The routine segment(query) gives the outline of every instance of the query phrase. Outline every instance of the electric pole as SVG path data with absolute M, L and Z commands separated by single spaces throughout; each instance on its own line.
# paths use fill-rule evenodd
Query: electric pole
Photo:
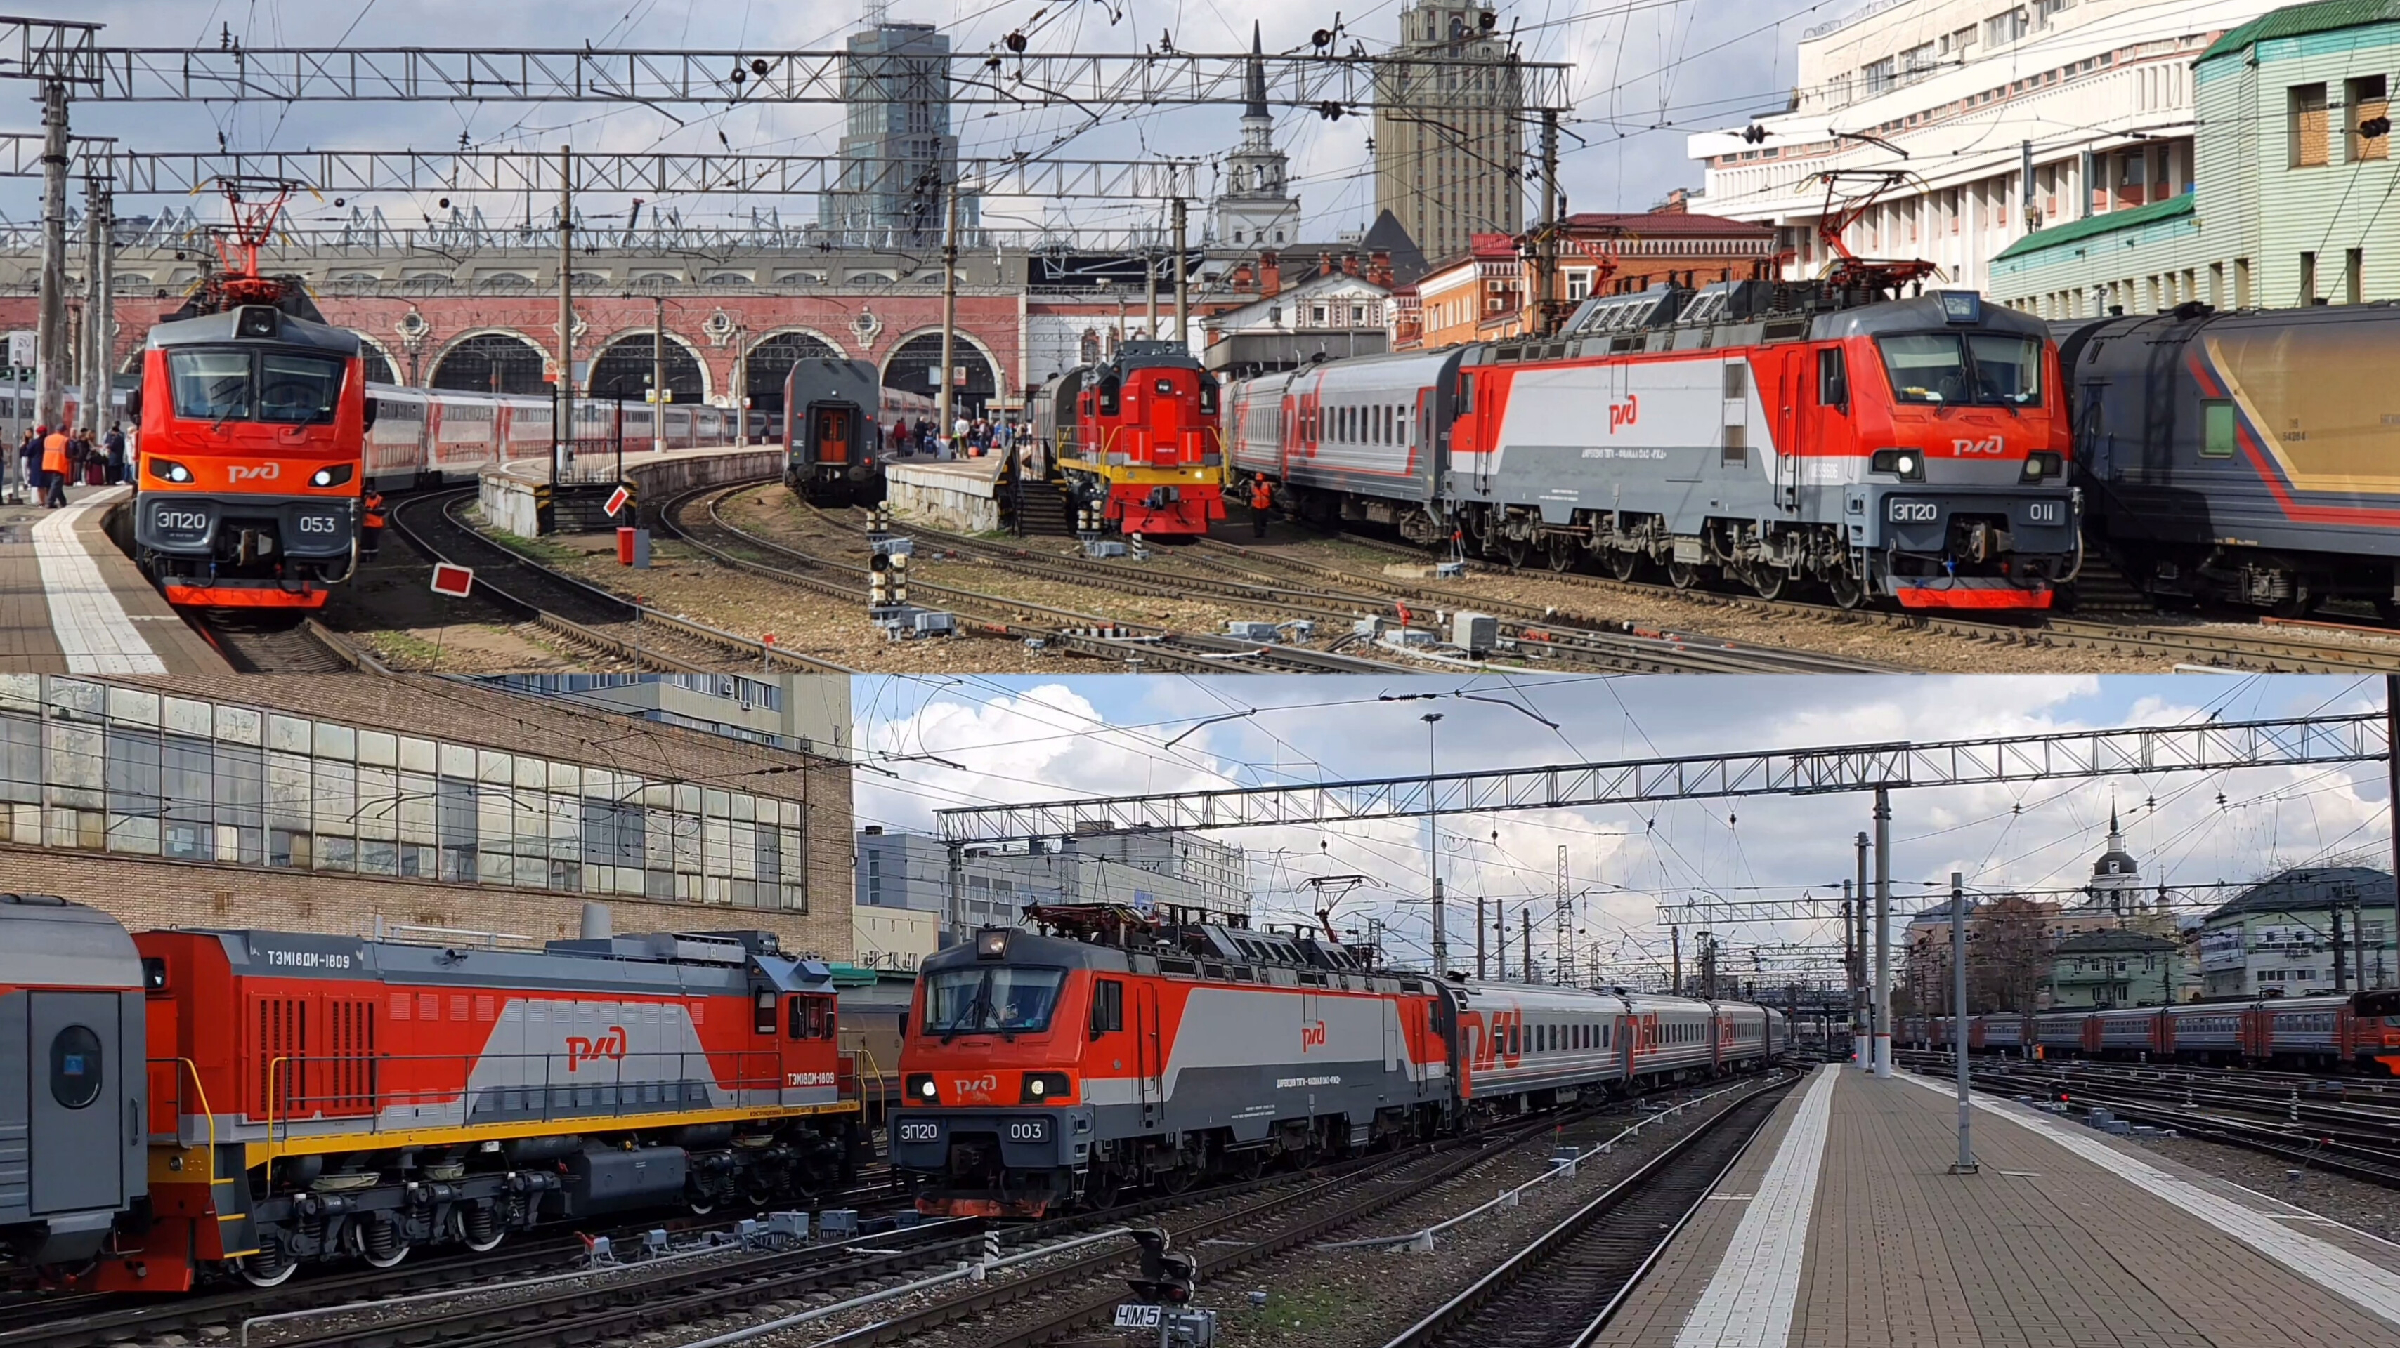
M 559 271 L 559 303 L 556 418 L 550 480 L 556 486 L 565 461 L 572 457 L 574 441 L 574 387 L 573 360 L 574 338 L 572 228 L 573 159 L 571 146 L 560 146 Z
M 1542 161 L 1543 207 L 1535 255 L 1534 311 L 1531 335 L 1546 339 L 1556 328 L 1553 289 L 1558 284 L 1558 234 L 1563 203 L 1558 183 L 1558 113 L 1554 110 L 1543 110 L 1540 151 Z
M 1890 923 L 1890 807 L 1887 787 L 1875 789 L 1873 814 L 1875 838 L 1874 954 L 1875 980 L 1873 1007 L 1873 1071 L 1880 1080 L 1891 1078 Z
M 669 396 L 664 377 L 664 325 L 663 320 L 664 300 L 661 296 L 654 296 L 653 372 L 652 370 L 654 451 L 663 454 L 668 448 L 665 419 Z
M 1487 945 L 1487 922 L 1486 899 L 1479 895 L 1476 901 L 1476 977 L 1479 982 L 1488 980 Z
M 934 172 L 945 198 L 945 224 L 942 254 L 943 276 L 943 321 L 940 369 L 937 376 L 939 385 L 937 437 L 950 438 L 954 422 L 954 368 L 956 323 L 956 273 L 958 253 L 958 209 L 956 184 L 941 180 L 940 170 Z
M 43 170 L 42 263 L 36 340 L 37 364 L 35 421 L 54 430 L 63 429 L 66 346 L 66 184 L 68 164 L 68 130 L 67 87 L 63 81 L 46 81 L 42 86 L 44 136 Z
M 1427 789 L 1428 851 L 1431 896 L 1432 954 L 1436 978 L 1447 977 L 1447 949 L 1443 887 L 1439 858 L 1438 784 L 1436 780 L 1435 727 L 1443 717 L 1441 713 L 1424 713 L 1419 718 L 1428 726 L 1428 766 Z M 1503 951 L 1502 968 L 1505 973 L 1505 956 Z
M 1524 975 L 1524 981 L 1529 985 L 1535 983 L 1534 953 L 1531 935 L 1531 904 L 1520 907 L 1522 955 Z
M 1177 342 L 1189 349 L 1189 310 L 1187 284 L 1186 243 L 1186 201 L 1179 196 L 1172 201 L 1172 239 L 1174 250 L 1174 293 Z
M 108 246 L 105 227 L 107 183 L 99 176 L 86 179 L 86 242 L 87 258 L 85 311 L 80 358 L 81 426 L 95 437 L 105 428 L 105 416 L 109 408 L 110 390 L 107 374 L 110 321 L 104 259 Z

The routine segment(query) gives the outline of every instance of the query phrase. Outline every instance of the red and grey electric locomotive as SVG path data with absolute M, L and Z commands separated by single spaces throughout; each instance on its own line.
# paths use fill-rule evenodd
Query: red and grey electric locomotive
M 1626 580 L 1656 570 L 1677 588 L 1730 579 L 1772 598 L 1801 582 L 1824 587 L 1844 607 L 1886 597 L 1910 608 L 2043 608 L 2080 566 L 2077 495 L 2067 480 L 2069 425 L 2056 352 L 2042 323 L 1959 290 L 1888 299 L 1882 289 L 1832 280 L 1801 285 L 1757 280 L 1606 296 L 1585 302 L 1557 337 L 1341 361 L 1245 381 L 1229 394 L 1234 484 L 1269 478 L 1280 503 L 1311 520 L 1389 523 L 1410 541 L 1566 569 L 1588 559 Z
M 1489 1115 L 1512 1114 L 1649 1083 L 1694 1079 L 1764 1065 L 1789 1045 L 1782 1014 L 1749 1004 L 1453 979 L 1379 969 L 1331 937 L 1200 922 L 1164 924 L 1124 907 L 1076 905 L 1032 909 L 1049 934 L 995 928 L 923 962 L 900 1063 L 904 1099 L 891 1116 L 891 1164 L 919 1177 L 919 1211 L 936 1214 L 1037 1216 L 1074 1203 L 1105 1204 L 1130 1186 L 1179 1192 L 1197 1181 L 1455 1131 Z

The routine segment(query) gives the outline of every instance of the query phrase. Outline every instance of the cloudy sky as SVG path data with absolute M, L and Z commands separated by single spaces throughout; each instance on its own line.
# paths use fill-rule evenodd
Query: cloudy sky
M 1573 62 L 1576 106 L 1561 170 L 1571 209 L 1640 209 L 1700 176 L 1682 152 L 1685 131 L 1732 124 L 1783 103 L 1800 29 L 1858 6 L 1862 0 L 1624 0 L 1521 0 L 1500 10 L 1532 59 Z M 250 46 L 606 47 L 730 49 L 829 49 L 859 22 L 856 0 L 64 0 L 21 6 L 24 11 L 105 22 L 104 45 L 216 47 L 228 37 Z M 461 137 L 477 148 L 718 149 L 828 154 L 838 147 L 837 108 L 654 110 L 640 107 L 408 104 L 109 108 L 85 103 L 75 110 L 76 131 L 117 136 L 134 148 L 172 151 L 213 147 L 220 132 L 233 149 L 457 147 Z M 1170 38 L 1179 51 L 1246 50 L 1255 20 L 1270 51 L 1307 51 L 1311 32 L 1340 20 L 1345 39 L 1378 51 L 1396 39 L 1401 0 L 1296 7 L 1241 0 L 892 0 L 892 17 L 942 26 L 960 51 L 985 51 L 1014 29 L 1030 33 L 1034 51 L 1138 51 Z M 1277 128 L 1305 208 L 1304 237 L 1321 238 L 1371 222 L 1370 122 L 1287 110 Z M 1236 140 L 1238 112 L 1225 108 L 1115 115 L 1067 141 L 1058 156 L 1115 159 L 1215 152 Z M 1078 114 L 1056 111 L 965 119 L 960 128 L 969 149 L 991 152 L 1047 149 L 1083 126 Z M 21 221 L 38 207 L 34 189 L 22 182 L 0 186 L 0 211 Z M 434 204 L 394 197 L 379 202 L 393 224 L 412 224 Z M 1147 223 L 1148 208 L 1084 208 L 1096 223 Z M 522 219 L 526 201 L 486 201 L 487 214 Z M 813 201 L 751 203 L 813 219 Z M 36 106 L 28 104 L 19 124 L 36 128 Z M 687 218 L 723 209 L 694 201 Z
M 1680 677 L 1500 681 L 1085 676 L 1068 678 L 862 678 L 854 682 L 859 744 L 871 769 L 858 774 L 858 821 L 932 831 L 935 809 L 953 805 L 1404 774 L 1426 770 L 1426 710 L 1442 712 L 1434 747 L 1442 771 L 1819 745 L 1963 739 L 2138 724 L 2164 724 L 2381 708 L 2382 681 L 2339 677 L 1886 678 Z M 2058 891 L 2082 884 L 2102 847 L 2112 803 L 2148 879 L 2195 887 L 2247 881 L 2281 867 L 2338 857 L 2385 865 L 2385 771 L 2380 763 L 2323 769 L 2133 776 L 2094 782 L 1909 790 L 1894 796 L 1895 909 L 1922 909 L 1955 869 L 1973 890 Z M 1867 796 L 1822 796 L 1443 818 L 1445 889 L 1471 909 L 1474 896 L 1550 902 L 1558 847 L 1566 846 L 1585 946 L 1629 976 L 1666 956 L 1656 904 L 1706 894 L 1741 900 L 1836 894 L 1853 867 L 1852 836 L 1872 826 Z M 1382 824 L 1230 831 L 1214 835 L 1249 849 L 1261 920 L 1307 920 L 1306 877 L 1357 872 L 1377 879 L 1344 903 L 1345 920 L 1373 909 L 1393 923 L 1395 954 L 1421 956 L 1429 935 L 1424 823 L 1409 819 Z M 1840 941 L 1838 923 L 1741 926 L 1728 937 L 1735 947 Z M 1452 917 L 1452 949 L 1472 958 L 1471 922 Z M 1386 693 L 1450 693 L 1436 702 L 1383 702 Z

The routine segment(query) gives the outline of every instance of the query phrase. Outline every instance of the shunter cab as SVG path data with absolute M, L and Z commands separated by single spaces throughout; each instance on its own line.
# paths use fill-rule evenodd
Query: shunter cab
M 1074 435 L 1064 433 L 1064 408 L 1053 409 L 1059 465 L 1078 508 L 1092 511 L 1104 528 L 1151 537 L 1205 534 L 1211 522 L 1226 518 L 1222 495 L 1223 459 L 1218 380 L 1178 342 L 1125 342 L 1111 359 L 1062 379 L 1062 391 L 1072 394 Z
M 173 603 L 189 606 L 306 609 L 323 606 L 330 586 L 348 579 L 356 565 L 365 434 L 371 421 L 357 336 L 269 303 L 246 305 L 153 326 L 143 356 L 142 383 L 127 407 L 137 426 L 133 521 L 138 558 Z

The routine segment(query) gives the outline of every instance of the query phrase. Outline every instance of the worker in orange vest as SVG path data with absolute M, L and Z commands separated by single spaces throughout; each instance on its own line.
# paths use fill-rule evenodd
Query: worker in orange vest
M 362 554 L 368 561 L 377 558 L 385 525 L 385 498 L 380 491 L 369 487 L 362 501 Z
M 65 487 L 70 462 L 69 437 L 62 431 L 52 431 L 44 442 L 42 465 L 45 481 L 45 500 L 48 507 L 55 509 L 67 504 Z
M 1250 501 L 1255 538 L 1266 537 L 1273 504 L 1273 481 L 1261 474 L 1253 479 Z

